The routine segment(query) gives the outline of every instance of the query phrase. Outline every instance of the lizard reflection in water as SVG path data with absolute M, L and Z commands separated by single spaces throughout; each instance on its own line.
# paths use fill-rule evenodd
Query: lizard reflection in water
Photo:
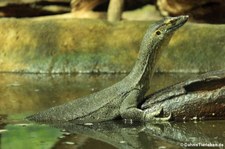
M 189 16 L 181 16 L 177 17 L 169 17 L 162 20 L 158 22 L 149 28 L 146 33 L 142 41 L 140 48 L 139 54 L 135 65 L 130 73 L 124 79 L 117 83 L 105 89 L 82 98 L 76 99 L 68 103 L 59 106 L 53 107 L 45 111 L 27 117 L 27 119 L 41 122 L 48 121 L 61 121 L 63 120 L 68 121 L 72 121 L 76 123 L 99 122 L 120 118 L 127 119 L 131 119 L 135 121 L 167 120 L 169 120 L 171 116 L 165 117 L 157 117 L 161 112 L 162 108 L 159 109 L 152 113 L 139 109 L 138 105 L 143 102 L 144 97 L 149 88 L 149 84 L 152 77 L 157 60 L 158 60 L 163 48 L 168 44 L 174 32 L 184 24 L 187 20 Z

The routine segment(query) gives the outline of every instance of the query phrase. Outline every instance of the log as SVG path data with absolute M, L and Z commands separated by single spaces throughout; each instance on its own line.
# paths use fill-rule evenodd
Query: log
M 145 102 L 141 106 L 142 110 L 147 110 L 150 112 L 154 111 L 159 108 L 163 108 L 165 114 L 172 113 L 174 121 L 193 120 L 200 120 L 225 119 L 225 69 L 220 71 L 210 72 L 188 80 L 168 87 L 161 90 L 146 97 Z
M 97 6 L 107 1 L 105 0 L 71 0 L 71 10 L 72 12 L 79 11 L 90 11 L 92 10 Z
M 110 0 L 110 1 L 107 14 L 108 20 L 108 21 L 113 22 L 119 21 L 121 20 L 124 3 L 124 0 Z
M 224 10 L 225 7 L 224 0 L 204 0 L 198 1 L 192 0 L 186 1 L 188 0 L 157 0 L 157 6 L 162 15 L 167 16 L 176 16 L 185 14 L 190 16 L 190 19 L 197 22 L 217 23 L 224 23 L 225 21 L 224 17 L 225 9 Z
M 70 0 L 2 0 L 4 1 L 0 1 L 0 17 L 31 17 L 42 16 L 59 14 L 66 13 L 70 12 Z

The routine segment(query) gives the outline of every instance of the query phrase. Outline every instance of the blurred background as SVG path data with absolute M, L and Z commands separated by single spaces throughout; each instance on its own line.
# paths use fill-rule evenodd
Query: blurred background
M 129 20 L 148 20 L 162 16 L 175 16 L 184 14 L 188 14 L 192 21 L 198 22 L 217 23 L 225 23 L 225 16 L 224 18 L 225 11 L 225 4 L 223 0 L 202 0 L 198 1 L 192 0 L 187 1 L 185 0 L 110 0 L 47 0 L 0 0 L 0 17 L 15 17 L 19 18 L 24 17 L 29 17 L 46 16 L 59 14 L 63 14 L 72 12 L 75 17 L 84 18 L 100 18 L 105 19 L 109 10 L 109 6 L 112 7 L 122 9 L 122 19 Z

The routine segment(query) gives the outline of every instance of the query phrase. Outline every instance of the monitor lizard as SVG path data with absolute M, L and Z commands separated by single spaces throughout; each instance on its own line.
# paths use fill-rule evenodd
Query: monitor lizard
M 120 118 L 127 119 L 131 119 L 135 121 L 167 120 L 169 120 L 171 116 L 165 117 L 156 117 L 161 113 L 163 106 L 154 112 L 149 113 L 148 110 L 142 110 L 137 106 L 143 102 L 145 95 L 149 88 L 149 84 L 153 75 L 156 63 L 159 58 L 160 54 L 166 45 L 167 46 L 174 32 L 183 25 L 184 25 L 188 18 L 188 16 L 179 16 L 177 17 L 168 17 L 156 23 L 148 28 L 141 43 L 140 49 L 137 60 L 133 68 L 129 74 L 123 79 L 119 82 L 109 87 L 85 97 L 79 98 L 69 102 L 62 105 L 57 106 L 27 117 L 28 120 L 32 120 L 41 122 L 46 121 L 72 121 L 76 123 L 99 122 Z

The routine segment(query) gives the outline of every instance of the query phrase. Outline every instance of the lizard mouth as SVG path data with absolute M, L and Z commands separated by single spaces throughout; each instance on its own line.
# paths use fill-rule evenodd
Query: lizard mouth
M 187 15 L 183 15 L 183 16 L 174 17 L 168 22 L 171 24 L 171 28 L 170 26 L 167 31 L 168 33 L 176 30 L 182 26 L 186 23 L 189 17 Z

